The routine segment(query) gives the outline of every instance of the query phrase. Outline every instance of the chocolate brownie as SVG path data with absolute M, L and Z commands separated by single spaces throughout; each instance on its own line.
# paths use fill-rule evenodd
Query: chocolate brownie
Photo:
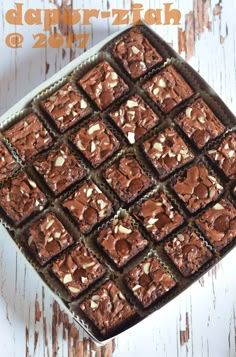
M 76 124 L 79 120 L 92 112 L 91 108 L 84 96 L 75 89 L 72 83 L 67 83 L 46 99 L 40 102 L 41 107 L 48 113 L 60 131 L 64 132 L 71 127 Z
M 225 127 L 217 118 L 212 111 L 202 99 L 199 99 L 189 106 L 179 115 L 174 119 L 176 123 L 180 126 L 183 131 L 194 143 L 200 150 L 211 140 L 217 137 L 225 131 Z
M 188 147 L 183 140 L 177 133 L 173 128 L 168 128 L 147 140 L 143 144 L 144 150 L 147 155 L 156 169 L 161 179 L 165 177 L 176 169 L 181 167 L 192 160 L 194 156 L 192 152 Z
M 40 264 L 42 265 L 46 264 L 49 260 L 57 255 L 73 243 L 73 239 L 60 221 L 55 215 L 55 214 L 50 212 L 43 217 L 39 219 L 32 224 L 29 229 L 29 237 L 27 243 L 30 249 Z
M 83 233 L 87 233 L 92 230 L 93 227 L 104 219 L 108 217 L 112 212 L 112 204 L 110 201 L 100 189 L 99 187 L 89 180 L 84 183 L 71 194 L 68 198 L 64 200 L 63 205 L 65 207 L 78 223 L 80 231 Z
M 144 101 L 138 94 L 132 96 L 121 105 L 118 109 L 114 111 L 109 114 L 112 119 L 115 123 L 120 129 L 126 137 L 131 145 L 133 144 L 139 139 L 150 129 L 158 124 L 159 120 L 158 116 L 154 112 Z
M 116 72 L 107 61 L 103 61 L 93 68 L 80 79 L 78 83 L 83 89 L 91 98 L 101 110 L 105 109 L 117 99 L 121 96 L 128 91 L 128 86 L 123 80 Z
M 45 196 L 38 187 L 36 183 L 30 178 L 26 172 L 23 171 L 10 179 L 1 187 L 0 192 L 0 205 L 14 225 L 17 226 L 24 220 L 30 216 L 34 213 L 40 211 L 46 206 L 47 200 Z
M 164 113 L 169 113 L 173 109 L 180 103 L 187 99 L 193 95 L 193 91 L 192 89 L 183 78 L 172 65 L 169 65 L 156 74 L 148 81 L 143 85 L 144 91 L 145 89 L 153 101 L 157 104 Z
M 20 166 L 13 157 L 6 147 L 2 141 L 0 141 L 0 182 L 4 181 L 5 180 L 11 176 L 16 170 L 20 168 Z
M 78 161 L 78 160 L 72 153 L 68 146 L 63 143 L 59 148 L 52 150 L 39 158 L 34 162 L 34 166 L 37 170 L 43 177 L 48 185 L 55 195 L 59 194 L 65 190 L 74 183 L 82 178 L 85 174 L 85 170 L 82 166 Z
M 199 270 L 206 262 L 210 260 L 213 256 L 212 252 L 207 247 L 203 240 L 199 236 L 197 232 L 194 229 L 190 228 L 178 234 L 168 242 L 164 246 L 165 251 L 176 266 L 185 277 L 187 277 L 193 274 Z
M 148 242 L 142 235 L 139 231 L 137 227 L 135 227 L 132 218 L 128 215 L 126 215 L 122 218 L 115 218 L 106 226 L 100 231 L 97 238 L 97 242 L 114 263 L 119 267 L 123 267 L 126 263 L 141 251 L 147 246 Z
M 144 192 L 151 184 L 151 180 L 144 171 L 135 159 L 132 157 L 126 156 L 128 157 L 121 157 L 113 164 L 105 170 L 104 175 L 105 179 L 120 198 L 124 202 L 128 203 L 135 199 L 138 195 Z
M 197 224 L 211 244 L 219 251 L 220 251 L 233 240 L 236 236 L 236 208 L 226 199 L 222 199 L 212 207 L 202 214 L 196 221 Z
M 98 329 L 102 335 L 107 335 L 116 332 L 120 327 L 126 323 L 133 317 L 135 313 L 135 309 L 129 304 L 123 294 L 111 280 L 109 280 L 104 284 L 89 297 L 84 300 L 80 305 L 81 309 L 84 313 L 94 324 Z
M 100 264 L 94 255 L 82 244 L 78 244 L 78 245 L 68 252 L 64 253 L 61 257 L 54 262 L 52 266 L 52 271 L 69 292 L 72 297 L 77 297 L 79 294 L 104 275 L 105 271 L 104 267 Z
M 234 132 L 225 137 L 224 139 L 216 149 L 213 149 L 208 151 L 208 155 L 211 159 L 215 161 L 217 165 L 224 173 L 228 178 L 233 179 L 236 177 L 236 133 Z
M 134 216 L 138 219 L 151 235 L 155 241 L 160 241 L 183 223 L 184 219 L 182 215 L 174 208 L 172 204 L 164 193 L 160 192 L 153 195 L 146 199 L 141 203 L 135 206 L 132 210 Z
M 81 128 L 80 128 L 75 137 L 73 141 L 76 146 L 84 155 L 93 167 L 97 167 L 102 163 L 118 149 L 120 145 L 117 139 L 111 131 L 105 124 L 101 119 L 98 118 L 91 121 Z
M 15 124 L 7 130 L 3 132 L 4 137 L 8 140 L 19 157 L 24 162 L 30 159 L 43 150 L 49 147 L 52 142 L 52 138 L 47 130 L 43 125 L 36 115 L 32 113 Z
M 146 73 L 150 69 L 163 61 L 162 57 L 150 43 L 146 37 L 137 29 L 137 28 L 133 28 L 128 32 L 123 35 L 115 44 L 112 51 L 114 57 L 118 59 L 121 63 L 130 76 L 135 79 Z
M 193 213 L 203 208 L 211 202 L 216 200 L 223 191 L 223 187 L 221 186 L 220 182 L 217 177 L 212 176 L 207 167 L 203 163 L 199 163 L 194 165 L 185 171 L 184 175 L 178 177 L 176 182 L 173 187 L 175 192 L 184 203 L 190 212 Z
M 164 268 L 156 257 L 150 257 L 145 259 L 142 263 L 137 266 L 130 271 L 125 278 L 126 284 L 142 305 L 145 308 L 149 307 L 153 303 L 173 288 L 176 284 L 175 280 L 171 276 L 169 272 Z

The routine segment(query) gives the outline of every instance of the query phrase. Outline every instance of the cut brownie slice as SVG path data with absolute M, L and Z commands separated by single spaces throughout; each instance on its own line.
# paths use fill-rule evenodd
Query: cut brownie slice
M 129 215 L 124 216 L 126 217 L 120 218 L 115 218 L 105 227 L 100 231 L 97 240 L 98 243 L 110 258 L 119 268 L 124 266 L 127 262 L 135 256 L 147 246 L 148 242 L 134 225 L 134 223 Z
M 120 144 L 116 137 L 114 135 L 101 119 L 97 118 L 98 119 L 94 119 L 79 129 L 73 141 L 76 146 L 83 154 L 91 164 L 95 168 L 101 164 L 119 148 Z
M 104 275 L 105 271 L 104 267 L 101 265 L 93 254 L 89 252 L 87 248 L 82 244 L 78 244 L 78 245 L 71 250 L 72 251 L 67 252 L 54 262 L 52 266 L 52 271 L 69 292 L 72 297 L 77 297 L 79 294 Z
M 129 288 L 133 293 L 145 309 L 149 306 L 165 294 L 177 284 L 168 271 L 164 268 L 156 257 L 150 257 L 145 259 L 142 263 L 137 266 L 130 271 L 125 278 L 126 283 Z
M 64 132 L 68 129 L 74 125 L 81 119 L 85 116 L 91 113 L 92 111 L 87 101 L 82 94 L 79 93 L 74 87 L 72 83 L 67 83 L 46 99 L 40 102 L 41 107 L 48 113 L 60 131 Z
M 212 207 L 202 214 L 196 221 L 197 224 L 211 244 L 215 248 L 220 251 L 226 246 L 234 239 L 236 238 L 236 209 L 227 199 L 222 199 Z
M 4 137 L 8 139 L 13 148 L 15 149 L 17 154 L 24 162 L 30 159 L 43 150 L 48 148 L 52 142 L 52 138 L 47 130 L 43 125 L 36 115 L 32 113 L 26 117 L 15 124 L 7 130 L 3 132 Z
M 4 142 L 0 141 L 0 180 L 1 182 L 5 180 L 11 176 L 16 170 L 20 168 L 20 166 L 16 161 L 3 143 Z
M 141 203 L 134 207 L 133 211 L 133 215 L 138 219 L 151 235 L 155 241 L 160 241 L 178 227 L 184 222 L 184 218 L 173 206 L 165 194 L 161 192 L 153 195 Z
M 131 318 L 136 313 L 134 309 L 127 301 L 123 294 L 112 281 L 108 281 L 99 288 L 99 289 L 94 292 L 91 297 L 85 299 L 80 305 L 81 310 L 83 311 L 94 324 L 98 329 L 102 335 L 107 335 L 117 331 L 121 326 L 126 324 Z
M 40 157 L 34 162 L 34 166 L 37 170 L 43 177 L 46 182 L 55 195 L 57 195 L 61 193 L 77 181 L 81 180 L 84 176 L 86 172 L 85 170 L 71 151 L 67 145 L 63 144 L 58 148 L 53 150 L 45 154 Z
M 105 109 L 117 99 L 123 95 L 124 93 L 128 91 L 128 86 L 116 72 L 107 61 L 103 61 L 93 68 L 80 79 L 78 83 L 83 89 L 91 98 L 101 110 Z
M 131 76 L 133 78 L 137 78 L 146 73 L 150 69 L 157 64 L 161 63 L 163 60 L 160 54 L 156 50 L 150 43 L 146 37 L 141 33 L 139 29 L 135 28 L 126 33 L 116 42 L 112 52 L 115 58 L 119 59 L 119 60 L 125 69 Z
M 145 89 L 153 101 L 157 103 L 157 104 L 164 113 L 169 113 L 173 109 L 180 103 L 187 99 L 193 95 L 193 90 L 183 78 L 172 65 L 168 65 L 163 69 L 155 75 L 148 81 L 143 85 L 144 91 Z
M 45 206 L 47 202 L 46 198 L 42 191 L 38 188 L 37 184 L 30 178 L 26 172 L 22 171 L 14 177 L 10 179 L 1 187 L 0 192 L 0 205 L 14 225 L 18 225 L 24 220 L 33 214 L 37 212 L 42 210 Z
M 210 260 L 213 256 L 212 252 L 207 248 L 205 243 L 199 236 L 196 231 L 191 228 L 178 234 L 173 238 L 169 242 L 165 243 L 164 248 L 169 257 L 184 276 L 187 277 L 193 274 L 199 270 L 206 262 Z
M 182 139 L 173 128 L 166 128 L 165 130 L 154 136 L 149 139 L 143 143 L 144 150 L 159 174 L 160 178 L 164 178 L 178 168 L 182 167 L 182 166 L 191 161 L 195 157 L 191 151 Z
M 54 257 L 65 249 L 73 243 L 73 239 L 60 221 L 55 215 L 55 214 L 50 212 L 43 217 L 34 222 L 34 224 L 30 226 L 29 231 L 29 237 L 27 243 L 30 249 L 40 264 L 43 265 L 47 263 L 50 259 Z
M 139 139 L 150 129 L 158 124 L 159 120 L 158 116 L 154 112 L 144 101 L 140 96 L 136 94 L 123 103 L 119 108 L 119 109 L 114 111 L 109 114 L 112 119 L 124 134 L 128 140 L 130 144 L 133 144 Z
M 212 111 L 202 99 L 199 99 L 186 108 L 184 112 L 183 112 L 174 119 L 176 123 L 180 126 L 183 131 L 194 143 L 200 150 L 211 140 L 217 137 L 225 131 L 225 127 L 217 118 Z
M 211 159 L 215 161 L 217 165 L 224 173 L 228 178 L 233 179 L 236 177 L 236 133 L 234 132 L 225 137 L 225 138 L 216 149 L 212 149 L 208 151 L 208 155 Z
M 128 157 L 123 157 L 118 160 L 112 165 L 105 170 L 104 176 L 107 181 L 114 191 L 115 191 L 122 201 L 128 203 L 135 199 L 138 195 L 145 191 L 151 184 L 151 180 L 144 171 L 135 159 L 127 156 Z
M 204 207 L 211 202 L 217 199 L 219 195 L 223 192 L 223 188 L 220 184 L 219 180 L 215 177 L 211 175 L 207 167 L 203 163 L 199 163 L 194 165 L 185 171 L 184 175 L 179 177 L 174 185 L 174 189 L 178 196 L 183 201 L 190 212 L 193 213 Z
M 86 233 L 90 232 L 95 225 L 99 223 L 110 215 L 113 211 L 112 204 L 102 191 L 91 181 L 87 181 L 84 183 L 71 194 L 70 197 L 64 200 L 63 205 L 72 215 L 78 223 L 81 232 Z

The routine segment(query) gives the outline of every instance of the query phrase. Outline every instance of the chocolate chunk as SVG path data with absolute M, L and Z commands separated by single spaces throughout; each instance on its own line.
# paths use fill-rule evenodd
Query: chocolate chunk
M 123 95 L 124 93 L 128 91 L 128 86 L 110 65 L 106 60 L 100 63 L 81 78 L 78 83 L 83 89 L 95 102 L 98 108 L 102 110 L 106 108 L 117 99 Z
M 159 120 L 158 116 L 154 112 L 144 101 L 138 94 L 132 96 L 121 105 L 118 110 L 114 111 L 109 114 L 112 119 L 115 123 L 121 130 L 124 134 L 130 143 L 133 144 L 144 135 L 147 131 L 153 127 L 158 124 Z
M 121 63 L 124 67 L 126 71 L 130 74 L 133 79 L 137 78 L 146 73 L 146 72 L 157 64 L 161 63 L 163 60 L 161 56 L 150 43 L 144 35 L 135 27 L 125 34 L 116 42 L 112 52 L 115 58 L 119 59 Z
M 78 161 L 69 148 L 69 147 L 64 144 L 62 144 L 59 148 L 52 150 L 39 158 L 34 162 L 34 166 L 37 170 L 44 178 L 46 182 L 49 186 L 55 195 L 58 195 L 74 183 L 82 178 L 85 174 L 85 170 Z
M 196 231 L 191 228 L 185 231 L 178 234 L 173 238 L 169 242 L 165 243 L 164 248 L 166 252 L 177 267 L 184 276 L 187 277 L 193 274 L 199 270 L 203 265 L 213 257 L 213 255 L 209 249 L 208 249 L 203 241 L 199 236 Z
M 63 205 L 76 220 L 78 222 L 81 233 L 88 233 L 93 227 L 111 214 L 112 210 L 112 204 L 102 191 L 91 181 L 87 181 L 80 186 L 75 192 L 70 195 L 70 197 L 63 201 Z
M 202 99 L 199 99 L 189 106 L 179 115 L 174 119 L 184 132 L 194 143 L 200 150 L 211 140 L 217 137 L 225 131 L 225 127 L 217 118 L 211 110 L 207 105 Z
M 15 160 L 3 143 L 4 142 L 0 141 L 0 180 L 1 182 L 5 180 L 11 176 L 16 170 L 20 168 L 20 166 Z
M 102 335 L 106 335 L 110 334 L 120 328 L 123 324 L 127 323 L 130 319 L 135 313 L 134 309 L 127 301 L 123 294 L 112 281 L 109 280 L 91 295 L 91 297 L 85 299 L 80 305 L 81 310 L 83 311 L 94 324 L 98 329 Z
M 226 136 L 226 137 L 220 144 L 216 149 L 213 149 L 208 151 L 208 155 L 211 159 L 215 161 L 216 163 L 224 173 L 225 175 L 231 179 L 234 179 L 236 176 L 236 134 L 235 132 Z
M 185 171 L 184 175 L 179 177 L 176 182 L 174 186 L 175 191 L 179 197 L 186 205 L 189 211 L 193 213 L 204 207 L 211 202 L 217 199 L 219 195 L 223 192 L 223 187 L 221 186 L 219 181 L 216 177 L 212 176 L 207 167 L 202 163 L 198 163 Z
M 220 251 L 226 246 L 234 239 L 236 238 L 236 209 L 227 199 L 222 199 L 212 207 L 202 214 L 196 221 L 197 224 L 205 235 L 211 244 L 219 251 Z
M 115 218 L 105 227 L 100 231 L 97 240 L 98 243 L 110 258 L 119 268 L 122 267 L 131 259 L 141 251 L 147 246 L 148 242 L 134 225 L 130 216 L 126 215 L 125 217 L 121 218 Z
M 169 234 L 175 229 L 183 223 L 184 219 L 181 214 L 176 211 L 167 197 L 164 193 L 158 193 L 153 195 L 141 203 L 136 206 L 133 211 L 134 216 L 142 223 L 147 230 L 152 236 L 155 241 L 160 241 Z
M 176 70 L 172 65 L 168 65 L 163 69 L 155 75 L 148 81 L 143 85 L 144 90 L 146 90 L 149 95 L 160 108 L 164 113 L 169 113 L 173 109 L 180 103 L 187 99 L 193 95 L 193 91 L 191 88 L 183 78 Z
M 0 205 L 7 215 L 11 220 L 16 227 L 24 220 L 30 216 L 34 213 L 40 211 L 46 206 L 47 200 L 45 196 L 38 187 L 36 183 L 28 176 L 26 172 L 22 171 L 14 177 L 10 179 L 1 187 L 0 192 Z
M 89 252 L 87 248 L 83 244 L 79 244 L 71 250 L 72 251 L 67 252 L 54 262 L 52 266 L 52 271 L 65 287 L 69 293 L 73 297 L 77 297 L 80 293 L 86 289 L 93 283 L 104 275 L 105 271 L 104 267 L 101 265 L 93 254 Z
M 143 143 L 144 150 L 157 170 L 161 179 L 165 177 L 176 169 L 181 167 L 185 164 L 189 162 L 194 158 L 193 154 L 182 139 L 173 128 L 168 128 L 152 137 Z
M 74 87 L 72 83 L 67 83 L 48 98 L 40 102 L 41 107 L 48 113 L 60 131 L 63 132 L 65 131 L 77 123 L 79 120 L 92 112 L 91 108 L 84 96 L 77 91 Z
M 29 229 L 29 235 L 27 244 L 41 265 L 45 264 L 52 258 L 61 252 L 73 243 L 73 239 L 56 216 L 52 213 L 48 213 L 44 217 L 37 220 Z
M 116 151 L 120 146 L 119 142 L 109 128 L 105 124 L 101 119 L 95 119 L 90 122 L 86 125 L 79 129 L 74 139 L 74 142 L 77 147 L 84 155 L 89 161 L 93 167 L 97 167 Z
M 171 276 L 165 268 L 164 268 L 156 257 L 148 257 L 140 264 L 129 272 L 125 278 L 126 283 L 129 288 L 139 301 L 145 309 L 173 288 L 176 284 L 175 280 Z
M 4 137 L 8 139 L 13 148 L 16 150 L 17 154 L 24 162 L 30 159 L 43 150 L 49 147 L 52 142 L 52 139 L 46 128 L 45 128 L 36 115 L 32 113 L 17 123 L 7 130 L 3 132 Z
M 133 157 L 122 157 L 107 169 L 105 171 L 104 176 L 107 181 L 123 202 L 129 202 L 134 200 L 137 196 L 143 192 L 151 185 L 151 181 L 147 175 L 138 163 Z

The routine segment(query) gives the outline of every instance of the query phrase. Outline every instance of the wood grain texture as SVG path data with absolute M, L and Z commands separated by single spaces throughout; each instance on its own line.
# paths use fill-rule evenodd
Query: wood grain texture
M 26 266 L 24 259 L 16 253 L 14 245 L 1 227 L 0 230 L 0 356 L 35 357 L 53 356 L 62 357 L 101 357 L 156 356 L 164 357 L 183 356 L 236 357 L 236 298 L 235 267 L 236 251 L 231 252 L 225 259 L 183 294 L 155 314 L 103 347 L 97 347 L 75 323 L 65 313 L 42 286 L 34 272 Z M 201 74 L 218 93 L 234 113 L 236 113 L 236 4 L 235 0 L 179 0 L 173 1 L 173 7 L 178 7 L 182 13 L 181 26 L 161 25 L 152 27 L 169 43 Z M 41 26 L 8 26 L 4 20 L 4 14 L 9 8 L 13 8 L 14 0 L 1 2 L 0 28 L 3 40 L 10 32 L 21 32 L 25 37 L 24 48 L 15 50 L 7 48 L 4 41 L 0 41 L 1 58 L 0 77 L 0 114 L 5 111 L 36 86 L 61 68 L 84 50 L 74 48 L 70 49 L 32 49 L 33 42 L 32 35 L 43 31 Z M 29 0 L 24 2 L 24 8 L 55 8 L 62 9 L 71 5 L 75 8 L 85 9 L 90 7 L 106 10 L 114 8 L 130 8 L 131 1 L 106 0 L 89 2 L 85 0 L 62 1 L 58 0 Z M 109 34 L 119 30 L 123 26 L 111 26 L 111 19 L 93 19 L 92 24 L 87 26 L 76 25 L 72 28 L 59 25 L 57 30 L 64 34 L 74 31 L 74 33 L 91 32 L 87 48 L 91 47 Z M 151 0 L 143 2 L 145 8 L 162 8 L 164 1 Z

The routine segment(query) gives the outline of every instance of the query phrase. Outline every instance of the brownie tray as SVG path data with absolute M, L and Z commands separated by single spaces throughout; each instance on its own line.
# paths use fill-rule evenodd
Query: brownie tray
M 215 92 L 170 46 L 147 26 L 143 25 L 130 27 L 108 38 L 83 54 L 26 96 L 1 117 L 0 135 L 2 159 L 0 165 L 0 221 L 28 262 L 56 299 L 97 344 L 102 344 L 136 324 L 168 303 L 196 281 L 236 246 L 236 121 L 234 116 Z

